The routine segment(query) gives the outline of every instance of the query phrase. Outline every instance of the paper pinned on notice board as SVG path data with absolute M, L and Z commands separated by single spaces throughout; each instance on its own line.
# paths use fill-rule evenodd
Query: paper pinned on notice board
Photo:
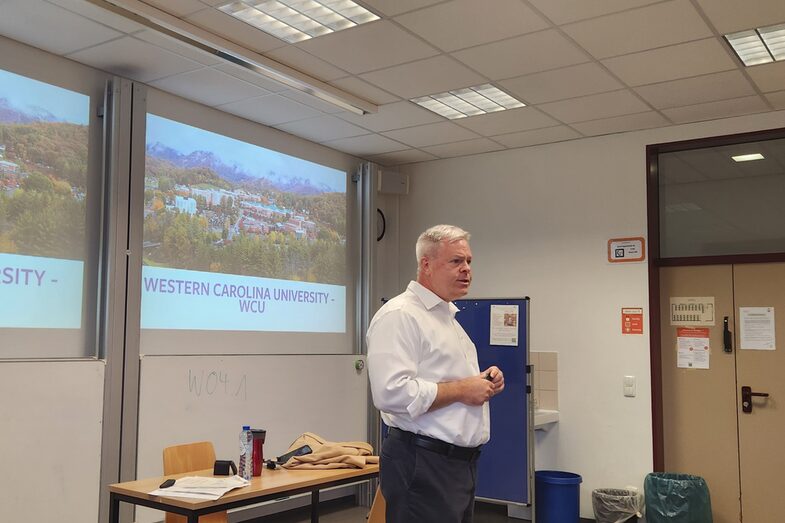
M 513 346 L 518 346 L 519 305 L 491 305 L 490 322 L 490 345 Z

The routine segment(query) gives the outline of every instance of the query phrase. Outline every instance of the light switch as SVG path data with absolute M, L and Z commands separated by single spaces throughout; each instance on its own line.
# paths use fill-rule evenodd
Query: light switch
M 635 376 L 624 376 L 623 383 L 623 389 L 625 397 L 636 397 L 636 380 Z

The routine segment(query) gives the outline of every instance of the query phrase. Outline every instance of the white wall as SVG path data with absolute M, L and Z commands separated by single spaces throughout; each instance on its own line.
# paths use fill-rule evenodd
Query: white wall
M 538 437 L 538 467 L 571 471 L 582 475 L 581 516 L 592 517 L 591 492 L 594 488 L 641 486 L 653 465 L 649 349 L 649 335 L 621 335 L 621 307 L 644 307 L 644 331 L 649 327 L 647 263 L 608 264 L 606 253 L 608 238 L 647 236 L 645 145 L 693 138 L 773 128 L 785 125 L 783 112 L 667 128 L 626 133 L 406 166 L 401 170 L 410 176 L 410 194 L 400 197 L 398 290 L 386 290 L 393 296 L 413 277 L 413 247 L 419 232 L 436 223 L 455 223 L 472 232 L 474 280 L 470 297 L 531 297 L 531 350 L 559 352 L 559 384 L 560 420 L 557 427 Z M 622 397 L 622 377 L 631 374 L 639 379 L 636 398 Z

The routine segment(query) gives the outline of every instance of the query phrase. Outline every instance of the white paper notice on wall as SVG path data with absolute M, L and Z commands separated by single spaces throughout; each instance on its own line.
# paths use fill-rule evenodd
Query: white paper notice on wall
M 715 326 L 715 301 L 713 296 L 711 297 L 670 297 L 670 325 L 679 326 Z
M 490 322 L 490 345 L 513 346 L 518 346 L 518 333 L 519 305 L 491 305 Z
M 679 327 L 677 330 L 677 368 L 710 369 L 710 356 L 709 329 L 704 327 L 693 328 Z
M 775 328 L 774 307 L 739 307 L 740 327 L 740 349 L 747 350 L 775 350 L 776 346 L 775 337 Z

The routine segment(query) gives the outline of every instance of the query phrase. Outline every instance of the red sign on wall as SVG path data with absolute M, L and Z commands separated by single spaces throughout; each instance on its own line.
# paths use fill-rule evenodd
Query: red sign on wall
M 643 334 L 643 308 L 622 308 L 622 334 Z

